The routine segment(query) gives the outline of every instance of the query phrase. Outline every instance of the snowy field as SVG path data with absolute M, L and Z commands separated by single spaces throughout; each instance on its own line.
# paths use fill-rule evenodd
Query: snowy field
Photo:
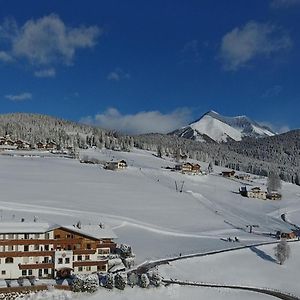
M 138 150 L 128 153 L 105 150 L 101 151 L 90 149 L 80 153 L 100 160 L 125 159 L 130 166 L 124 171 L 106 171 L 99 165 L 82 164 L 75 160 L 65 158 L 41 157 L 12 157 L 0 155 L 0 217 L 2 221 L 15 221 L 23 218 L 31 222 L 36 215 L 39 220 L 71 225 L 79 220 L 84 223 L 100 221 L 112 227 L 118 236 L 118 243 L 129 243 L 136 254 L 136 262 L 141 263 L 145 261 L 193 253 L 200 253 L 275 240 L 265 234 L 279 230 L 290 231 L 292 227 L 281 220 L 281 214 L 286 213 L 289 220 L 296 224 L 300 224 L 300 187 L 283 182 L 283 199 L 279 201 L 266 201 L 241 197 L 238 193 L 239 186 L 246 184 L 250 187 L 259 186 L 265 189 L 266 179 L 257 178 L 252 182 L 241 182 L 237 180 L 223 178 L 217 174 L 224 169 L 215 167 L 214 173 L 206 176 L 185 175 L 162 168 L 168 166 L 174 166 L 175 162 L 153 156 L 150 152 Z M 250 293 L 224 290 L 216 290 L 173 286 L 155 292 L 151 299 L 181 299 L 189 293 L 215 299 L 259 299 Z M 205 268 L 199 267 L 193 274 L 193 280 L 207 280 L 202 276 L 204 270 L 215 268 L 214 259 L 223 255 L 232 255 L 232 259 L 249 251 L 253 261 L 259 266 L 263 261 L 260 257 L 249 250 L 239 250 L 221 255 L 198 258 L 205 262 Z M 113 291 L 114 299 L 132 299 L 132 293 L 144 293 L 139 296 L 148 299 L 147 292 L 131 289 L 123 295 Z M 243 274 L 237 275 L 238 279 L 247 281 L 256 275 L 243 268 Z M 249 230 L 246 226 L 251 224 L 259 225 L 254 234 L 249 234 Z M 296 278 L 298 271 L 288 263 L 281 268 L 290 268 Z M 227 237 L 238 237 L 240 242 L 226 242 Z M 174 183 L 183 188 L 183 193 L 176 192 Z M 200 163 L 203 170 L 208 166 L 204 163 Z M 232 271 L 238 266 L 232 262 Z M 184 266 L 187 260 L 183 260 L 179 262 Z M 185 275 L 177 278 L 188 280 Z M 263 300 L 270 296 L 258 296 Z

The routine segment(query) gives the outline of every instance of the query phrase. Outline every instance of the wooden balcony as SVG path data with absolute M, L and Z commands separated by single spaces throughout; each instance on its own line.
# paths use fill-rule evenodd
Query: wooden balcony
M 73 262 L 73 267 L 88 266 L 102 266 L 107 264 L 108 260 L 105 260 L 101 261 L 79 261 Z
M 54 256 L 54 251 L 8 251 L 4 252 L 0 252 L 0 258 L 7 257 L 39 257 L 50 256 Z
M 97 252 L 93 249 L 76 249 L 78 250 L 73 250 L 73 254 L 76 255 L 92 254 L 94 254 Z
M 54 269 L 54 263 L 37 263 L 35 264 L 20 264 L 18 265 L 20 270 L 37 269 Z
M 7 240 L 9 239 L 4 240 L 0 240 L 0 246 L 19 245 L 66 245 L 77 244 L 81 244 L 82 240 L 83 239 L 76 238 L 78 239 L 73 239 L 69 238 L 71 239 L 23 239 Z

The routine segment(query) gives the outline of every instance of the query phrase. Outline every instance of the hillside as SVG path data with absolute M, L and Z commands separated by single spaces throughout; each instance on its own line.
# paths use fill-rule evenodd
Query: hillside
M 296 130 L 288 133 L 260 139 L 252 138 L 248 138 L 240 142 L 218 143 L 207 143 L 199 142 L 170 135 L 154 134 L 142 135 L 135 138 L 135 144 L 142 149 L 149 149 L 156 151 L 158 146 L 163 148 L 163 151 L 173 156 L 177 149 L 193 158 L 208 162 L 212 162 L 218 165 L 259 175 L 267 176 L 272 169 L 278 172 L 281 178 L 286 181 L 299 184 L 300 169 L 299 142 L 299 138 L 300 130 Z
M 46 115 L 21 113 L 14 113 L 12 114 L 4 114 L 0 115 L 0 136 L 9 135 L 11 139 L 15 140 L 20 139 L 28 142 L 34 144 L 38 142 L 45 142 L 53 140 L 61 147 L 66 147 L 83 148 L 89 146 L 96 146 L 100 148 L 104 146 L 108 148 L 119 147 L 128 148 L 130 143 L 130 139 L 125 137 L 119 137 L 116 132 L 109 131 L 96 127 L 69 121 Z
M 123 150 L 129 151 L 135 146 L 141 149 L 148 149 L 156 152 L 158 147 L 162 147 L 163 153 L 172 156 L 180 150 L 183 153 L 192 158 L 207 162 L 211 161 L 218 165 L 252 173 L 260 175 L 267 175 L 270 170 L 276 169 L 283 180 L 299 184 L 300 169 L 299 144 L 299 130 L 271 137 L 261 138 L 245 138 L 241 141 L 237 142 L 232 140 L 227 143 L 217 143 L 208 136 L 201 136 L 209 142 L 205 143 L 192 139 L 188 139 L 174 135 L 150 134 L 131 137 L 122 135 L 116 132 L 107 131 L 100 128 L 68 121 L 44 115 L 17 113 L 11 114 L 0 115 L 0 136 L 9 135 L 11 139 L 19 139 L 27 141 L 33 144 L 39 142 L 54 141 L 61 147 L 85 148 L 94 146 L 100 148 Z M 235 118 L 235 123 L 239 120 Z
M 281 201 L 260 200 L 243 197 L 237 193 L 242 183 L 238 180 L 224 178 L 218 174 L 224 169 L 214 165 L 214 172 L 208 175 L 188 175 L 162 168 L 177 164 L 172 157 L 157 158 L 153 152 L 135 149 L 130 152 L 115 151 L 104 149 L 89 149 L 80 151 L 81 156 L 85 155 L 97 158 L 101 161 L 125 159 L 129 165 L 127 169 L 118 171 L 105 170 L 101 165 L 82 164 L 74 159 L 0 156 L 0 186 L 2 197 L 0 202 L 1 216 L 0 223 L 23 218 L 28 222 L 36 218 L 38 222 L 49 221 L 61 224 L 74 224 L 79 220 L 84 224 L 102 222 L 113 229 L 118 237 L 117 242 L 131 245 L 136 256 L 136 265 L 146 261 L 196 253 L 202 253 L 227 249 L 228 253 L 174 262 L 160 269 L 164 278 L 177 278 L 183 280 L 203 281 L 261 286 L 268 286 L 271 273 L 273 283 L 270 287 L 299 294 L 298 286 L 289 279 L 297 277 L 299 272 L 296 267 L 299 259 L 295 258 L 299 247 L 292 249 L 292 258 L 283 267 L 269 261 L 263 261 L 263 254 L 257 250 L 231 250 L 240 246 L 277 241 L 265 232 L 290 231 L 293 227 L 282 220 L 279 214 L 283 211 L 288 214 L 300 211 L 299 201 L 300 187 L 283 182 L 282 189 L 283 197 Z M 122 292 L 118 290 L 109 291 L 109 296 L 113 299 L 141 299 L 145 293 L 145 299 L 173 299 L 174 293 L 181 299 L 186 294 L 192 298 L 200 295 L 214 299 L 267 299 L 265 297 L 240 291 L 207 290 L 198 288 L 168 286 L 143 290 L 128 287 Z M 265 190 L 266 179 L 252 176 L 252 182 L 246 182 L 250 187 L 259 186 Z M 260 224 L 254 234 L 249 232 L 247 224 Z M 175 189 L 174 181 L 178 183 L 184 182 L 183 190 L 180 194 Z M 104 295 L 108 295 L 108 291 L 101 289 L 93 297 L 97 299 Z M 270 256 L 273 256 L 272 248 L 260 248 Z M 227 237 L 238 237 L 240 242 L 229 242 Z M 207 167 L 207 163 L 199 162 L 204 171 Z M 281 269 L 288 277 L 281 276 Z M 264 276 L 259 276 L 259 267 Z M 213 276 L 212 269 L 218 272 Z

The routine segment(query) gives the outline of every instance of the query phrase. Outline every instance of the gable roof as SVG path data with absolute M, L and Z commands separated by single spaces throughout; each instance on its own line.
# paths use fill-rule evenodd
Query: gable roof
M 77 233 L 96 239 L 116 239 L 117 237 L 110 227 L 106 226 L 102 228 L 98 225 L 81 225 L 79 229 L 76 225 L 69 225 L 67 226 L 61 226 L 61 227 L 73 232 Z

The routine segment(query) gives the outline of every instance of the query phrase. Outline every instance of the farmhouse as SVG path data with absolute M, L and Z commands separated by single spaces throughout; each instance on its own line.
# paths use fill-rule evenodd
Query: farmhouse
M 249 174 L 237 174 L 239 175 L 235 175 L 235 178 L 242 180 L 244 180 L 249 181 L 251 178 Z
M 266 191 L 262 191 L 259 187 L 255 187 L 253 188 L 249 191 L 247 191 L 247 197 L 252 198 L 256 198 L 266 200 L 267 198 L 267 193 Z
M 51 141 L 49 142 L 45 145 L 45 147 L 48 151 L 49 150 L 57 149 L 57 144 L 55 142 Z
M 32 222 L 33 223 L 21 222 L 10 223 L 1 223 L 0 232 L 0 279 L 16 279 L 20 277 L 33 276 L 40 278 L 49 278 L 62 277 L 70 275 L 71 271 L 77 274 L 85 274 L 98 271 L 108 272 L 108 257 L 111 252 L 115 250 L 117 244 L 113 241 L 117 236 L 108 228 L 104 228 L 98 225 L 81 225 L 78 221 L 78 225 L 68 226 L 62 226 L 53 224 Z
M 283 197 L 282 196 L 279 192 L 275 191 L 270 191 L 272 192 L 267 193 L 267 198 L 271 200 L 279 200 Z
M 233 170 L 231 171 L 222 171 L 222 173 L 221 173 L 223 177 L 227 177 L 230 178 L 234 177 L 235 173 L 235 171 Z
M 112 170 L 125 169 L 127 166 L 127 164 L 125 160 L 121 160 L 119 161 L 112 161 L 106 162 L 105 166 L 104 167 L 105 169 Z
M 200 172 L 201 168 L 202 167 L 198 164 L 193 164 L 189 162 L 185 162 L 187 163 L 180 164 L 175 166 L 175 170 L 182 171 L 182 173 L 197 174 Z
M 37 142 L 36 145 L 37 148 L 40 149 L 45 149 L 46 144 L 45 146 L 45 144 L 41 142 Z

